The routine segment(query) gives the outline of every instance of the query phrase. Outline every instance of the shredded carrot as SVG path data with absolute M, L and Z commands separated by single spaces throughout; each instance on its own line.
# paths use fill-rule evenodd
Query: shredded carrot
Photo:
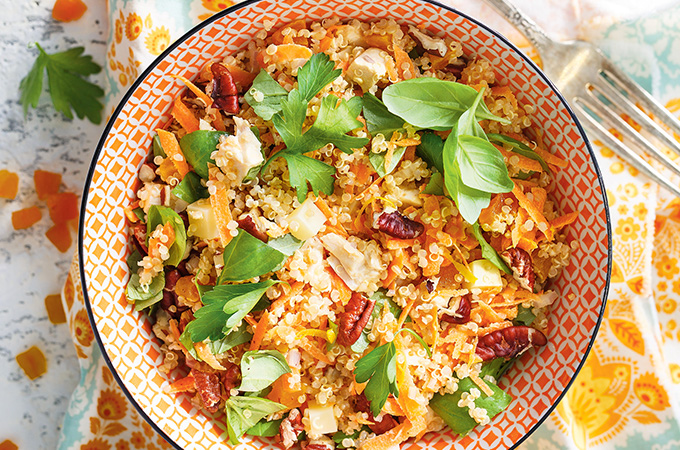
M 519 141 L 524 143 L 533 149 L 547 164 L 555 166 L 559 168 L 565 168 L 568 166 L 568 162 L 565 160 L 543 149 L 536 144 L 532 146 L 525 137 L 521 135 L 514 133 L 509 133 L 508 136 Z
M 161 145 L 168 157 L 172 162 L 180 176 L 180 180 L 184 178 L 189 171 L 189 167 L 187 163 L 177 139 L 173 133 L 158 128 L 157 130 Z
M 178 97 L 173 104 L 173 106 L 171 114 L 184 129 L 189 133 L 199 130 L 199 121 L 194 114 L 184 103 L 180 97 Z
M 255 74 L 240 68 L 237 66 L 227 64 L 223 64 L 228 70 L 231 74 L 234 82 L 238 85 L 245 91 L 252 83 L 257 74 Z
M 258 350 L 262 342 L 264 336 L 269 324 L 268 317 L 269 319 L 269 314 L 268 310 L 264 310 L 264 311 L 254 330 L 253 337 L 251 341 L 249 350 L 254 351 Z
M 126 217 L 130 223 L 135 223 L 139 221 L 139 219 L 135 213 L 133 212 L 138 206 L 139 208 L 139 200 L 134 200 L 136 201 L 132 202 L 129 206 L 124 209 L 124 213 Z
M 576 220 L 579 215 L 579 211 L 573 211 L 575 212 L 568 213 L 554 219 L 549 223 L 556 231 L 572 223 Z
M 184 83 L 191 91 L 191 92 L 195 94 L 197 98 L 199 98 L 204 104 L 207 107 L 211 106 L 213 102 L 212 98 L 209 96 L 188 79 L 182 76 L 177 75 L 173 76 L 178 79 Z
M 402 311 L 399 317 L 397 324 L 397 329 L 401 329 L 405 321 L 408 317 L 411 310 L 415 302 L 416 298 L 412 298 L 414 299 L 410 299 L 405 307 Z
M 295 281 L 291 286 L 289 292 L 285 293 L 275 300 L 274 300 L 270 306 L 270 310 L 274 311 L 278 308 L 283 305 L 293 297 L 301 292 L 305 284 L 303 282 Z
M 397 45 L 394 45 L 394 54 L 397 68 L 403 80 L 414 78 L 416 75 L 416 70 L 415 66 L 413 62 L 406 52 Z
M 342 305 L 346 305 L 350 300 L 352 295 L 352 291 L 346 284 L 335 272 L 332 268 L 326 266 L 325 270 L 331 277 L 331 287 L 333 291 L 337 291 L 339 294 L 339 299 Z
M 516 182 L 512 192 L 517 199 L 521 207 L 525 209 L 534 222 L 536 227 L 543 232 L 548 240 L 552 240 L 554 237 L 554 232 L 546 218 L 543 216 L 542 212 L 537 209 L 533 202 L 529 201 L 524 193 Z M 544 224 L 545 230 L 541 230 L 542 224 Z
M 493 144 L 505 158 L 509 160 L 513 157 L 513 165 L 517 167 L 521 170 L 525 172 L 543 172 L 543 169 L 540 163 L 537 161 L 522 155 L 509 151 L 505 150 L 501 145 Z
M 495 86 L 490 89 L 491 94 L 498 97 L 505 97 L 512 105 L 516 109 L 518 108 L 518 104 L 515 96 L 511 89 L 506 85 L 504 86 Z
M 212 353 L 205 342 L 199 342 L 198 343 L 194 343 L 194 347 L 198 356 L 206 363 L 211 367 L 216 370 L 223 371 L 227 369 L 219 363 L 216 357 Z
M 231 231 L 228 226 L 232 219 L 231 211 L 229 206 L 230 202 L 227 194 L 227 190 L 223 183 L 215 180 L 214 186 L 216 187 L 215 193 L 210 195 L 209 199 L 214 212 L 222 245 L 226 247 L 232 238 Z
M 244 320 L 253 328 L 257 326 L 257 321 L 249 314 L 244 317 Z
M 392 260 L 387 270 L 387 277 L 383 281 L 383 287 L 388 287 L 391 283 L 395 281 L 399 273 L 397 269 L 403 267 L 406 254 L 402 248 L 398 248 L 390 252 L 393 256 Z
M 335 217 L 335 215 L 328 205 L 326 201 L 322 197 L 318 197 L 314 202 L 314 203 L 323 213 L 326 217 L 328 219 Z
M 195 389 L 195 381 L 193 375 L 190 373 L 189 375 L 176 381 L 169 386 L 169 393 L 177 393 L 190 391 Z
M 545 189 L 538 187 L 530 189 L 534 199 L 534 203 L 536 204 L 536 208 L 540 211 L 543 211 L 544 206 L 547 199 L 547 193 Z
M 483 392 L 488 396 L 492 396 L 494 393 L 492 389 L 487 385 L 487 383 L 476 374 L 474 373 L 470 373 L 470 378 L 480 389 Z
M 317 347 L 314 344 L 311 340 L 307 339 L 298 341 L 301 347 L 316 359 L 330 365 L 332 363 L 328 356 Z

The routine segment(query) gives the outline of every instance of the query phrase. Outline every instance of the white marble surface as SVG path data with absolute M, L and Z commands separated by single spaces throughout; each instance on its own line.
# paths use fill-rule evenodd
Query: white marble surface
M 19 81 L 30 71 L 38 49 L 28 49 L 28 43 L 39 42 L 49 53 L 82 44 L 98 63 L 104 64 L 107 26 L 104 2 L 97 0 L 86 0 L 88 10 L 83 18 L 75 22 L 62 24 L 51 19 L 51 10 L 55 0 L 0 0 L 0 168 L 18 173 L 20 178 L 19 192 L 15 200 L 0 199 L 0 374 L 0 442 L 10 438 L 22 449 L 49 449 L 55 447 L 61 422 L 70 395 L 79 379 L 78 363 L 66 324 L 52 325 L 48 319 L 44 304 L 45 296 L 59 292 L 71 260 L 75 242 L 67 253 L 60 253 L 43 235 L 51 225 L 44 202 L 38 201 L 33 186 L 33 170 L 41 169 L 62 173 L 62 189 L 80 194 L 92 154 L 102 127 L 79 120 L 70 121 L 55 112 L 46 93 L 41 98 L 38 109 L 30 111 L 25 120 L 19 100 Z M 46 354 L 48 370 L 46 374 L 31 382 L 16 363 L 15 356 L 33 345 L 37 346 Z M 28 230 L 14 231 L 11 224 L 11 212 L 38 203 L 43 214 L 42 220 Z

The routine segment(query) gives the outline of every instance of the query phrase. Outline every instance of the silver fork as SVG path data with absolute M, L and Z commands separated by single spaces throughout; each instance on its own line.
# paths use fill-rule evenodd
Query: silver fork
M 591 134 L 629 163 L 654 181 L 680 197 L 680 188 L 635 152 L 610 133 L 607 129 L 615 129 L 620 132 L 626 142 L 659 162 L 673 173 L 680 175 L 680 167 L 646 138 L 620 117 L 624 112 L 648 134 L 680 156 L 680 143 L 676 140 L 642 110 L 637 107 L 636 103 L 675 133 L 680 136 L 680 122 L 645 90 L 612 64 L 598 48 L 584 41 L 558 42 L 548 37 L 540 27 L 507 0 L 485 0 L 492 6 L 524 35 L 535 47 L 542 59 L 545 72 L 555 84 L 573 107 L 578 117 Z

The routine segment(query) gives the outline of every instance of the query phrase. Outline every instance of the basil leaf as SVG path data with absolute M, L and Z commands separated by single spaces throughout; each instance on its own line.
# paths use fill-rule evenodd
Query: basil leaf
M 292 371 L 286 361 L 285 357 L 279 352 L 275 350 L 261 350 L 259 351 L 251 351 L 245 352 L 241 360 L 241 368 L 242 380 L 238 390 L 249 392 L 257 392 L 266 388 L 283 375 Z
M 208 163 L 214 164 L 214 160 L 210 156 L 216 150 L 220 140 L 220 136 L 228 136 L 229 134 L 221 131 L 203 130 L 197 130 L 182 137 L 179 142 L 182 151 L 187 161 L 193 168 L 196 173 L 203 179 L 208 179 Z
M 126 259 L 126 263 L 129 269 L 131 274 L 133 273 L 137 273 L 140 267 L 138 264 L 142 259 L 143 257 L 139 251 L 135 248 Z
M 301 247 L 304 242 L 296 238 L 291 234 L 286 234 L 278 238 L 270 239 L 266 244 L 271 247 L 280 252 L 286 256 L 291 256 Z
M 258 116 L 265 120 L 271 120 L 272 116 L 281 111 L 281 101 L 287 97 L 288 91 L 284 88 L 265 70 L 261 69 L 260 73 L 254 79 L 251 87 L 244 96 L 245 100 L 253 109 Z M 264 96 L 260 102 L 255 99 L 253 94 L 260 95 L 255 93 L 260 93 Z
M 510 192 L 514 185 L 508 174 L 502 154 L 490 143 L 485 139 L 477 136 L 459 135 L 458 142 L 457 162 L 460 170 L 462 182 L 469 187 L 491 193 L 497 193 Z
M 202 185 L 200 176 L 193 172 L 188 172 L 179 184 L 171 190 L 171 193 L 182 200 L 188 203 L 193 203 L 198 200 L 206 198 L 209 198 L 208 188 Z
M 308 102 L 313 98 L 327 85 L 336 79 L 342 73 L 342 69 L 335 69 L 335 63 L 331 61 L 329 56 L 323 53 L 315 53 L 298 71 L 297 77 L 298 85 L 298 89 L 301 93 L 303 98 Z
M 270 272 L 286 259 L 286 255 L 256 238 L 251 235 L 242 229 L 238 229 L 238 234 L 228 244 L 224 251 L 223 256 L 224 266 L 218 280 L 218 284 L 223 284 L 229 281 L 240 281 L 250 279 Z
M 383 102 L 374 95 L 366 92 L 363 96 L 363 114 L 365 119 L 368 132 L 374 137 L 378 134 L 382 134 L 388 140 L 391 138 L 394 132 L 403 130 L 406 121 L 389 111 Z
M 390 164 L 386 167 L 385 163 L 386 159 L 387 151 L 379 153 L 370 152 L 368 158 L 371 165 L 381 178 L 392 172 L 397 166 L 405 153 L 406 147 L 397 147 L 393 152 Z
M 484 363 L 480 372 L 480 377 L 483 378 L 487 375 L 491 376 L 498 382 L 501 378 L 514 363 L 517 359 L 517 357 L 512 358 L 506 361 L 505 358 L 496 358 L 488 362 Z
M 245 434 L 255 436 L 270 437 L 277 436 L 280 431 L 280 425 L 283 419 L 268 421 L 262 419 L 256 424 L 245 432 Z
M 463 135 L 474 136 L 480 137 L 486 140 L 486 136 L 476 117 L 476 112 L 482 99 L 485 88 L 483 87 L 477 94 L 473 103 L 461 116 L 456 126 L 456 130 L 459 137 Z
M 148 287 L 143 287 L 140 283 L 139 276 L 136 272 L 131 274 L 130 279 L 126 288 L 126 295 L 127 299 L 135 304 L 135 311 L 140 311 L 162 300 L 163 296 L 163 289 L 165 285 L 165 273 L 162 271 L 154 277 Z
M 434 168 L 441 173 L 444 173 L 443 156 L 444 142 L 441 137 L 431 132 L 426 132 L 421 135 L 421 143 L 416 148 L 416 154 L 427 163 L 429 167 Z
M 472 228 L 473 232 L 479 243 L 482 251 L 482 257 L 486 259 L 492 263 L 498 268 L 506 273 L 511 275 L 512 271 L 508 267 L 501 257 L 498 254 L 494 248 L 484 239 L 481 228 L 478 222 L 475 222 Z
M 137 207 L 132 211 L 135 215 L 141 222 L 145 222 L 146 218 L 145 219 L 145 214 L 142 208 Z
M 531 308 L 526 308 L 519 304 L 517 315 L 513 321 L 514 324 L 519 325 L 523 325 L 527 326 L 531 325 L 536 318 L 536 315 L 533 313 Z
M 159 156 L 166 158 L 167 156 L 161 145 L 159 136 L 156 134 L 153 139 L 152 144 L 152 150 L 154 157 Z
M 444 194 L 444 180 L 442 174 L 439 172 L 434 172 L 431 176 L 430 180 L 422 192 L 424 194 L 436 195 L 443 196 Z
M 491 133 L 486 135 L 490 141 L 511 146 L 511 151 L 518 154 L 534 160 L 538 161 L 544 171 L 549 174 L 552 173 L 548 165 L 539 154 L 525 144 L 508 136 L 500 134 Z
M 245 432 L 257 424 L 260 420 L 269 415 L 277 412 L 286 409 L 284 405 L 265 399 L 257 397 L 237 396 L 232 396 L 225 401 L 225 409 L 230 443 L 236 445 Z M 244 414 L 245 410 L 249 411 L 248 415 Z
M 185 330 L 192 342 L 201 342 L 207 339 L 214 341 L 219 341 L 232 331 L 231 329 L 241 321 L 258 302 L 267 289 L 279 281 L 268 280 L 263 282 L 234 285 L 223 285 L 214 287 L 211 291 L 203 295 L 202 300 L 204 306 L 198 309 L 194 314 L 195 319 L 188 324 Z M 225 312 L 225 308 L 230 301 L 235 303 L 228 308 L 230 312 Z M 248 294 L 252 294 L 253 298 L 245 299 Z M 237 322 L 230 326 L 231 322 Z M 233 307 L 238 304 L 238 308 Z M 230 321 L 233 317 L 237 318 Z
M 464 392 L 469 393 L 472 388 L 477 388 L 475 383 L 469 378 L 464 378 L 458 382 L 458 389 L 455 393 L 442 395 L 438 393 L 434 395 L 429 404 L 430 408 L 445 421 L 454 433 L 464 436 L 477 426 L 477 422 L 469 415 L 467 407 L 460 407 L 458 404 Z M 489 418 L 493 418 L 508 407 L 512 401 L 512 397 L 497 386 L 490 383 L 486 383 L 493 392 L 493 396 L 486 396 L 483 392 L 479 398 L 474 401 L 476 407 L 482 408 L 486 410 Z
M 438 130 L 446 130 L 452 128 L 458 121 L 461 116 L 473 103 L 478 93 L 475 89 L 464 84 L 427 77 L 404 80 L 384 88 L 382 99 L 388 110 L 392 113 L 404 119 L 413 126 Z M 490 113 L 486 106 L 482 101 L 476 118 L 495 120 L 505 123 L 510 123 Z
M 252 334 L 247 331 L 247 325 L 244 321 L 238 328 L 230 332 L 223 338 L 219 340 L 207 342 L 208 348 L 212 354 L 217 355 L 224 353 L 237 346 L 249 342 L 252 338 Z
M 175 234 L 175 239 L 169 250 L 169 258 L 164 263 L 164 265 L 177 266 L 183 259 L 186 248 L 187 235 L 183 220 L 175 211 L 168 207 L 152 205 L 149 209 L 147 216 L 148 217 L 147 228 L 147 241 L 158 225 L 164 225 L 169 222 L 172 226 Z

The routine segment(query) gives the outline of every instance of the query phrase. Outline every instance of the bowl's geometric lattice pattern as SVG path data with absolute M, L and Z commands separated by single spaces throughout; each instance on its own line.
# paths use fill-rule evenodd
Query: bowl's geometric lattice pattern
M 116 117 L 99 153 L 88 190 L 84 218 L 82 256 L 88 296 L 97 331 L 114 370 L 143 412 L 171 439 L 182 448 L 225 448 L 226 431 L 222 422 L 195 409 L 186 398 L 169 395 L 162 390 L 168 382 L 155 367 L 162 361 L 147 317 L 132 310 L 125 300 L 124 290 L 129 276 L 125 261 L 128 250 L 126 225 L 123 209 L 134 197 L 137 170 L 147 153 L 154 130 L 166 122 L 172 101 L 184 87 L 169 74 L 182 75 L 191 79 L 207 62 L 241 49 L 262 26 L 264 19 L 280 24 L 302 17 L 317 19 L 334 16 L 371 20 L 388 17 L 414 24 L 425 24 L 431 32 L 447 34 L 460 40 L 468 56 L 475 54 L 492 62 L 498 78 L 517 92 L 520 101 L 536 105 L 535 123 L 542 131 L 552 151 L 569 160 L 569 167 L 558 174 L 556 196 L 563 211 L 579 210 L 581 215 L 570 231 L 580 244 L 557 286 L 562 295 L 551 315 L 549 345 L 536 354 L 526 354 L 505 380 L 504 386 L 515 399 L 509 409 L 484 428 L 459 441 L 455 448 L 509 448 L 536 425 L 547 413 L 574 375 L 586 352 L 597 324 L 607 283 L 608 243 L 606 209 L 602 188 L 593 159 L 576 124 L 559 97 L 526 59 L 487 29 L 458 14 L 435 5 L 411 0 L 384 0 L 379 3 L 363 0 L 319 2 L 315 0 L 261 1 L 243 6 L 198 30 L 175 48 L 141 81 Z M 442 448 L 450 446 L 452 438 L 449 434 L 428 434 L 415 448 Z M 267 440 L 245 440 L 247 448 L 261 448 L 271 445 Z

